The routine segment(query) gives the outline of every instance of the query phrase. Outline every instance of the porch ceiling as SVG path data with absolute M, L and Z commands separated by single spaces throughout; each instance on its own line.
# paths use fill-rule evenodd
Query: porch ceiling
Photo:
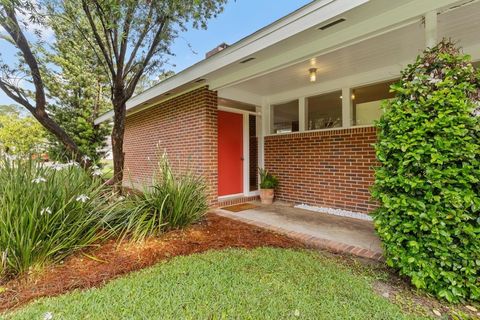
M 377 69 L 393 66 L 391 73 L 383 75 L 385 79 L 397 77 L 404 64 L 411 62 L 423 49 L 425 44 L 423 21 L 417 20 L 406 26 L 352 45 L 290 66 L 238 84 L 234 86 L 237 90 L 264 97 L 285 96 L 286 92 L 297 90 L 301 88 L 318 87 L 323 83 L 340 79 L 356 74 L 362 74 Z M 462 46 L 466 52 L 472 55 L 475 60 L 480 59 L 480 53 L 479 49 L 480 41 L 478 30 L 480 30 L 480 1 L 468 5 L 446 11 L 440 14 L 438 20 L 438 36 L 452 39 Z M 310 83 L 308 77 L 308 70 L 313 67 L 317 69 L 317 82 Z

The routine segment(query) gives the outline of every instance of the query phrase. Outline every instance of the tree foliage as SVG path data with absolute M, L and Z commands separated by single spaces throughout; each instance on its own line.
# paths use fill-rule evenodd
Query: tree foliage
M 104 154 L 106 139 L 110 130 L 109 123 L 95 125 L 94 121 L 99 115 L 107 111 L 111 105 L 109 99 L 110 90 L 108 78 L 89 43 L 79 32 L 69 24 L 65 16 L 51 14 L 47 25 L 52 28 L 55 35 L 55 42 L 47 48 L 43 47 L 38 48 L 43 52 L 43 66 L 55 64 L 56 68 L 44 69 L 44 79 L 50 101 L 50 109 L 52 117 L 72 138 L 83 154 L 91 158 L 94 162 L 98 162 Z M 72 156 L 61 142 L 53 136 L 49 136 L 50 143 L 49 154 L 51 158 L 58 160 L 73 160 Z
M 16 49 L 16 58 L 10 63 L 0 60 L 0 89 L 10 98 L 30 112 L 30 113 L 43 127 L 63 143 L 68 152 L 75 156 L 76 160 L 85 166 L 89 166 L 90 162 L 85 159 L 78 147 L 71 137 L 67 134 L 63 128 L 50 117 L 41 62 L 40 63 L 38 52 L 35 51 L 31 42 L 31 38 L 27 37 L 30 25 L 44 26 L 44 21 L 40 12 L 39 7 L 40 2 L 25 0 L 0 0 L 0 26 L 6 31 L 0 35 L 0 39 L 5 41 Z
M 64 0 L 54 2 L 53 8 L 60 14 L 67 15 L 72 26 L 74 26 L 84 35 L 85 39 L 92 39 L 91 44 L 96 56 L 102 63 L 110 82 L 111 90 L 111 98 L 113 109 L 112 151 L 114 159 L 114 175 L 113 180 L 116 185 L 120 184 L 123 178 L 124 155 L 123 148 L 123 140 L 125 128 L 126 103 L 133 95 L 139 81 L 145 76 L 162 70 L 163 65 L 171 53 L 170 48 L 174 40 L 180 32 L 185 30 L 189 27 L 200 28 L 206 28 L 206 21 L 222 10 L 222 6 L 227 0 L 186 0 L 182 1 L 172 0 L 128 0 L 124 1 L 116 0 Z
M 21 117 L 19 113 L 12 111 L 5 113 L 0 113 L 0 146 L 5 153 L 15 155 L 25 156 L 35 154 L 39 154 L 45 151 L 46 141 L 46 132 L 38 122 L 32 117 Z
M 382 165 L 376 169 L 373 195 L 381 204 L 374 217 L 377 232 L 383 241 L 388 264 L 399 269 L 401 273 L 410 277 L 413 284 L 450 301 L 458 301 L 462 299 L 480 299 L 480 118 L 477 113 L 480 99 L 480 74 L 475 71 L 467 56 L 463 55 L 451 42 L 443 41 L 437 46 L 427 50 L 403 71 L 401 81 L 391 87 L 397 98 L 384 104 L 384 114 L 378 124 L 379 138 L 375 147 L 377 158 Z

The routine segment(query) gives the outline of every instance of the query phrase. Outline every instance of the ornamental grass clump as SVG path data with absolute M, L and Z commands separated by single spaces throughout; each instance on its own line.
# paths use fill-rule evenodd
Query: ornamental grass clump
M 464 55 L 449 41 L 443 41 L 437 46 L 427 50 L 402 72 L 401 80 L 390 88 L 396 93 L 396 98 L 383 104 L 384 114 L 378 123 L 378 141 L 375 146 L 377 158 L 381 165 L 376 170 L 372 196 L 381 203 L 374 217 L 376 229 L 384 245 L 387 263 L 409 277 L 414 285 L 455 303 L 467 299 L 479 300 L 480 296 L 480 121 L 478 114 L 480 91 L 480 75 L 473 67 L 468 56 Z
M 76 163 L 48 165 L 28 159 L 14 159 L 3 156 L 0 159 L 0 278 L 11 276 L 31 271 L 50 263 L 58 262 L 74 251 L 86 247 L 110 234 L 104 230 L 110 213 L 111 193 L 105 192 L 102 181 L 94 176 L 96 171 L 88 172 L 81 168 Z
M 165 231 L 185 227 L 197 221 L 204 216 L 209 208 L 206 187 L 202 177 L 189 170 L 182 175 L 176 175 L 173 171 L 165 154 L 159 161 L 157 173 L 153 179 L 151 186 L 144 188 L 141 192 L 135 193 L 126 198 L 123 207 L 123 214 L 117 215 L 116 221 L 112 223 L 118 226 L 122 226 L 123 236 L 128 236 L 137 241 L 142 241 L 147 237 L 159 235 Z

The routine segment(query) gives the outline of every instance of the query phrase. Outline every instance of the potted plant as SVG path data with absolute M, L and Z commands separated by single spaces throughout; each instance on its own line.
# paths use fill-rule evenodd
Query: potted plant
M 274 196 L 274 190 L 278 185 L 278 178 L 273 175 L 263 168 L 259 168 L 260 182 L 260 195 L 261 203 L 264 204 L 272 204 Z

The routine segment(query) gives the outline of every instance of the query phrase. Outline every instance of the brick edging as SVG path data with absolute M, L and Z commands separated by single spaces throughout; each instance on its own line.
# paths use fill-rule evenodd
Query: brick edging
M 260 199 L 259 195 L 255 195 L 253 196 L 240 197 L 236 198 L 227 200 L 219 200 L 214 207 L 223 207 L 232 205 L 241 204 L 248 202 L 255 201 Z
M 323 249 L 335 253 L 349 254 L 360 257 L 382 262 L 384 261 L 383 254 L 371 250 L 326 239 L 320 238 L 274 226 L 242 217 L 237 215 L 227 213 L 217 209 L 210 212 L 222 217 L 242 222 L 269 230 L 286 236 L 304 243 L 308 248 Z

